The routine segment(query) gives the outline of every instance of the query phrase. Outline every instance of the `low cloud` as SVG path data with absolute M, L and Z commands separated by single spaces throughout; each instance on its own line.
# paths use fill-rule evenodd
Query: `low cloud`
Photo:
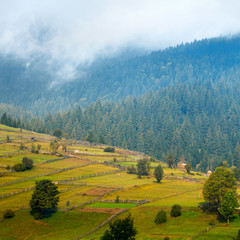
M 79 63 L 90 62 L 97 56 L 113 54 L 120 49 L 129 45 L 150 50 L 160 49 L 185 42 L 206 38 L 239 33 L 240 27 L 240 2 L 236 0 L 222 1 L 224 0 L 198 0 L 194 1 L 188 0 L 171 0 L 167 1 L 159 0 L 123 0 L 119 1 L 107 0 L 90 0 L 86 1 L 80 0 L 40 0 L 25 0 L 21 1 L 17 0 L 9 0 L 1 2 L 0 17 L 0 52 L 6 54 L 14 54 L 20 57 L 29 58 L 37 54 L 43 54 L 49 56 L 49 64 L 56 61 L 63 62 L 64 66 L 62 72 L 68 74 L 71 79 L 74 75 L 74 69 Z

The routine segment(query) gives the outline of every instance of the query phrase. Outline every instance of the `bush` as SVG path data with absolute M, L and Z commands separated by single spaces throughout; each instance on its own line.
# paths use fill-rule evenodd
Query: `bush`
M 19 164 L 15 164 L 13 167 L 13 169 L 17 172 L 25 171 L 26 169 L 26 165 L 22 163 L 17 163 Z
M 26 169 L 30 169 L 33 168 L 33 162 L 34 164 L 33 160 L 27 157 L 23 157 L 22 159 L 22 163 L 25 165 Z
M 26 148 L 23 144 L 22 142 L 19 147 L 20 151 L 21 150 L 27 149 Z
M 164 240 L 170 240 L 170 238 L 168 237 L 164 237 Z
M 170 214 L 172 217 L 176 217 L 181 216 L 181 206 L 177 204 L 175 204 L 174 206 L 173 204 Z
M 132 166 L 128 166 L 127 169 L 127 173 L 130 174 L 135 174 L 137 171 L 135 167 L 133 166 L 135 165 L 130 165 Z
M 119 195 L 117 195 L 115 201 L 117 203 L 119 203 Z
M 7 209 L 4 213 L 3 215 L 4 219 L 9 218 L 11 218 L 15 216 L 14 212 L 10 209 Z
M 216 223 L 215 219 L 211 219 L 209 222 L 209 225 L 213 226 L 213 225 L 217 224 Z
M 104 152 L 115 152 L 115 148 L 111 147 L 106 147 L 105 149 L 104 147 Z
M 150 162 L 156 162 L 156 159 L 151 157 L 150 158 Z
M 62 135 L 62 131 L 59 129 L 55 129 L 53 132 L 53 136 L 58 137 L 56 138 L 60 139 Z
M 7 165 L 6 168 L 6 170 L 10 170 L 11 169 L 10 165 Z
M 238 230 L 238 234 L 236 238 L 236 240 L 240 240 L 240 230 Z
M 213 203 L 205 202 L 200 202 L 198 205 L 198 206 L 202 211 L 211 212 L 216 212 L 219 207 L 219 203 L 217 202 Z
M 155 223 L 158 224 L 167 222 L 167 215 L 166 211 L 162 210 L 160 210 L 157 214 L 155 219 Z

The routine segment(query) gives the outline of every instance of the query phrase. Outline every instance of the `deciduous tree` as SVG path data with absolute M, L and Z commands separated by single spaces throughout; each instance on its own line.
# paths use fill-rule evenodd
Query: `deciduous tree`
M 174 156 L 172 155 L 168 155 L 167 160 L 167 161 L 169 168 L 173 168 L 174 160 Z
M 229 224 L 229 220 L 234 216 L 235 209 L 239 206 L 238 200 L 236 196 L 236 193 L 232 191 L 228 191 L 230 192 L 225 193 L 225 195 L 224 195 L 219 209 L 219 213 L 224 217 L 227 222 L 227 224 Z
M 190 162 L 189 164 L 188 162 L 185 166 L 185 168 L 188 174 L 190 174 L 190 173 L 192 169 Z
M 62 134 L 62 131 L 59 129 L 55 129 L 53 132 L 53 136 L 58 137 L 56 138 L 61 138 Z
M 236 179 L 232 171 L 223 167 L 218 167 L 210 176 L 208 180 L 205 183 L 203 187 L 203 193 L 204 199 L 208 202 L 213 203 L 217 202 L 219 205 L 223 197 L 226 192 L 232 190 L 232 191 L 236 191 Z
M 105 231 L 104 235 L 99 239 L 103 240 L 135 240 L 135 236 L 137 233 L 137 231 L 135 227 L 134 226 L 134 220 L 131 216 L 131 214 L 129 214 L 126 218 L 122 219 L 118 219 L 116 220 L 112 223 L 110 223 L 110 229 Z
M 145 175 L 146 176 L 148 176 L 150 171 L 150 161 L 149 163 L 148 159 L 145 158 L 140 160 L 137 163 L 137 173 L 139 177 L 140 178 Z

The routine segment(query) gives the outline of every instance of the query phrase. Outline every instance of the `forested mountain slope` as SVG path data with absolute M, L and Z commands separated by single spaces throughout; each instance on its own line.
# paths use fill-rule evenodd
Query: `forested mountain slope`
M 56 74 L 61 66 L 49 65 L 47 56 L 40 56 L 24 60 L 8 56 L 1 56 L 0 67 L 0 102 L 9 104 L 22 105 L 43 116 L 48 111 L 62 110 L 77 104 L 84 106 L 100 98 L 103 100 L 118 100 L 129 96 L 136 96 L 141 95 L 150 90 L 154 91 L 164 87 L 185 83 L 191 84 L 198 83 L 216 82 L 224 79 L 225 83 L 230 87 L 234 81 L 238 81 L 240 57 L 240 37 L 235 37 L 230 39 L 224 38 L 208 39 L 178 46 L 161 51 L 152 52 L 151 54 L 137 57 L 129 57 L 125 56 L 103 59 L 98 59 L 90 65 L 79 66 L 75 69 L 75 73 L 71 80 L 65 79 L 63 75 Z
M 149 92 L 142 96 L 134 98 L 130 97 L 117 103 L 97 101 L 84 109 L 78 108 L 66 113 L 47 114 L 44 120 L 33 118 L 27 121 L 22 121 L 25 127 L 36 131 L 45 132 L 51 132 L 55 129 L 59 128 L 64 132 L 67 137 L 84 140 L 87 135 L 91 137 L 91 141 L 93 141 L 135 150 L 142 151 L 165 161 L 168 154 L 173 154 L 178 162 L 183 155 L 185 160 L 191 163 L 193 167 L 201 170 L 212 169 L 219 165 L 221 161 L 227 160 L 230 166 L 234 165 L 240 167 L 240 147 L 238 143 L 240 138 L 240 83 L 236 82 L 230 87 L 226 87 L 224 81 L 220 81 L 214 84 L 210 82 L 203 85 L 199 84 L 190 85 L 186 83 L 162 89 L 156 92 Z
M 25 128 L 41 132 L 51 132 L 58 127 L 69 137 L 77 139 L 85 139 L 90 133 L 93 141 L 106 143 L 112 145 L 142 151 L 161 159 L 166 159 L 167 154 L 173 154 L 178 161 L 182 155 L 194 167 L 202 170 L 213 169 L 223 160 L 227 160 L 230 165 L 240 166 L 240 114 L 240 38 L 236 37 L 231 39 L 221 38 L 199 41 L 152 53 L 146 56 L 131 58 L 117 58 L 97 61 L 89 67 L 85 67 L 85 73 L 82 78 L 61 84 L 44 91 L 45 87 L 53 82 L 47 78 L 41 82 L 44 74 L 40 76 L 36 75 L 35 81 L 43 84 L 38 87 L 29 83 L 33 79 L 22 74 L 23 66 L 9 72 L 6 70 L 11 64 L 2 72 L 1 83 L 1 99 L 7 99 L 7 93 L 11 90 L 9 83 L 3 80 L 5 75 L 12 74 L 9 82 L 14 81 L 11 94 L 11 103 L 22 103 L 21 98 L 25 100 L 27 106 L 42 113 L 50 109 L 54 111 L 65 106 L 65 113 L 58 112 L 54 114 L 48 113 L 44 119 L 33 118 L 29 112 L 18 114 L 18 108 L 10 107 L 4 104 L 0 105 L 0 114 L 6 112 L 13 117 L 20 118 Z M 21 77 L 17 82 L 14 77 L 14 71 Z M 86 107 L 84 108 L 73 106 L 80 102 Z M 65 105 L 70 105 L 73 109 L 68 111 Z M 22 84 L 21 92 L 16 88 Z M 50 69 L 46 74 L 50 74 Z

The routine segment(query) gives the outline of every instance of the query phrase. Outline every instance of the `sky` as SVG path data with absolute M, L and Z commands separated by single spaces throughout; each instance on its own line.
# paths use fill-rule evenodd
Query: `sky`
M 109 56 L 128 46 L 150 50 L 157 50 L 183 43 L 213 37 L 234 35 L 240 32 L 240 0 L 205 0 L 0 0 L 0 52 L 4 54 L 14 54 L 20 57 L 29 58 L 37 54 L 46 54 L 53 60 L 65 61 L 65 70 L 71 72 L 75 65 L 80 63 L 94 60 L 98 56 Z

